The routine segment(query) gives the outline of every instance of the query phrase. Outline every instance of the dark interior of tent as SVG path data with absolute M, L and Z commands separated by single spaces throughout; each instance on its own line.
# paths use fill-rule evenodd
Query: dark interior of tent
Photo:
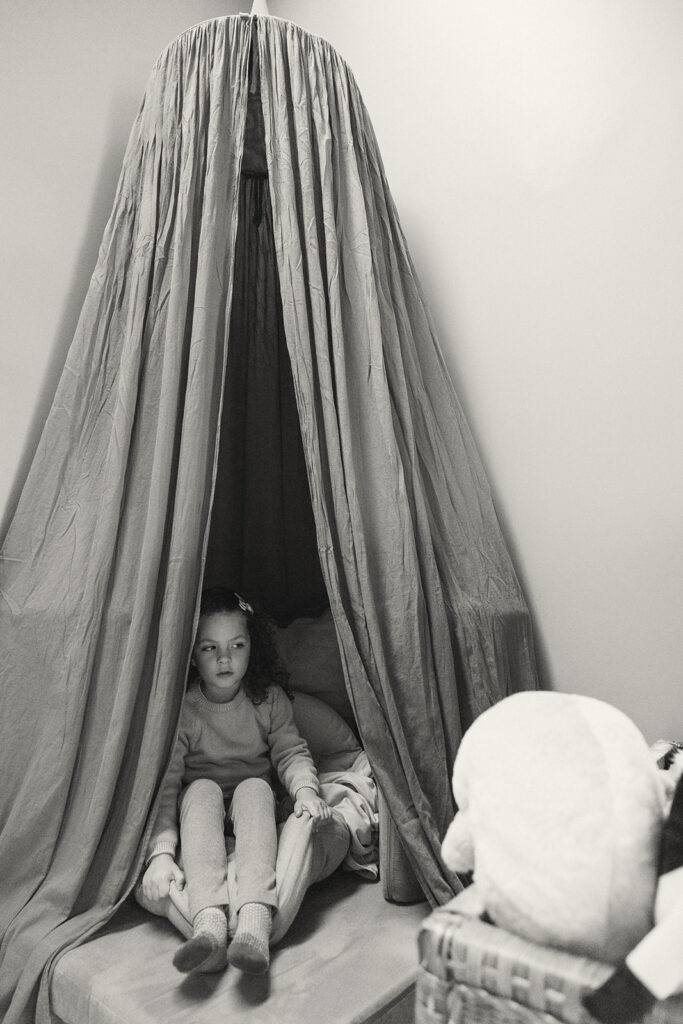
M 106 408 L 116 380 L 136 362 L 135 338 L 121 336 L 135 358 L 120 357 L 109 335 L 100 337 L 102 273 L 96 273 L 80 332 L 97 338 L 103 369 L 81 337 L 71 356 L 45 432 L 93 494 L 95 474 L 119 489 L 117 502 L 57 504 L 51 494 L 37 501 L 48 475 L 57 495 L 70 480 L 48 443 L 41 445 L 8 537 L 10 611 L 32 604 L 37 577 L 48 596 L 72 550 L 62 553 L 75 516 L 90 516 L 80 590 L 73 586 L 75 617 L 53 630 L 58 650 L 68 632 L 79 663 L 64 670 L 65 724 L 58 758 L 71 758 L 68 769 L 52 772 L 64 804 L 52 800 L 49 830 L 44 805 L 35 803 L 33 833 L 43 837 L 35 876 L 10 852 L 16 880 L 8 934 L 18 950 L 35 949 L 2 993 L 12 1022 L 37 1009 L 36 1020 L 75 1024 L 175 1020 L 204 1024 L 227 1014 L 240 1022 L 277 990 L 293 1021 L 316 1019 L 394 1024 L 410 1019 L 415 926 L 429 904 L 443 903 L 463 886 L 439 859 L 439 844 L 454 811 L 449 772 L 461 734 L 477 714 L 507 692 L 537 686 L 529 615 L 497 523 L 488 486 L 443 363 L 386 186 L 376 143 L 351 76 L 327 45 L 274 18 L 227 19 L 198 31 L 199 40 L 231 32 L 237 58 L 227 77 L 249 86 L 246 105 L 237 88 L 234 110 L 245 109 L 230 280 L 218 300 L 227 311 L 222 386 L 206 368 L 206 428 L 180 432 L 179 420 L 203 402 L 199 371 L 188 367 L 195 343 L 181 351 L 182 383 L 166 388 L 155 378 L 147 405 L 130 417 L 143 441 L 126 463 L 109 409 L 75 441 L 58 427 L 62 410 L 81 400 L 87 416 Z M 282 839 L 294 911 L 266 989 L 245 988 L 233 975 L 221 986 L 203 979 L 180 986 L 170 961 L 187 921 L 179 905 L 147 906 L 136 888 L 153 806 L 176 727 L 200 590 L 218 584 L 229 586 L 273 619 L 294 694 L 294 715 L 333 797 L 350 802 L 350 824 L 327 840 Z M 330 132 L 308 113 L 320 98 L 314 81 L 306 103 L 272 101 L 284 80 L 263 62 L 297 54 L 303 39 L 302 82 L 311 70 L 328 79 Z M 163 455 L 171 483 L 185 475 L 203 481 L 189 513 L 172 489 L 157 510 L 150 497 L 163 422 L 152 417 L 185 388 Z M 365 781 L 350 780 L 360 757 L 366 757 L 377 804 L 368 812 L 378 887 L 344 872 L 342 863 L 368 820 L 357 809 Z M 140 171 L 133 137 L 111 230 L 141 231 L 125 175 L 138 173 L 157 202 L 157 177 Z M 322 192 L 336 173 L 336 270 L 327 266 L 330 224 L 319 213 L 312 228 L 301 197 Z M 17 733 L 13 791 L 26 792 L 40 772 Z M 302 1014 L 301 994 L 309 983 L 312 949 L 329 1009 Z M 294 118 L 302 116 L 317 160 L 333 136 L 343 140 L 325 172 L 314 171 Z M 197 232 L 190 248 L 186 315 L 188 324 L 203 301 L 193 294 L 203 254 Z M 103 783 L 102 816 L 84 843 L 81 825 L 95 801 L 90 785 Z M 137 268 L 125 236 L 125 267 L 111 270 L 117 296 Z M 140 545 L 149 535 L 155 553 L 152 572 L 140 574 Z M 377 967 L 354 986 L 354 1003 L 343 977 L 360 976 L 364 959 L 376 955 Z M 319 279 L 343 296 L 333 318 L 328 294 L 313 302 Z M 300 229 L 299 247 L 283 245 L 281 225 L 289 217 Z M 280 133 L 290 147 L 283 157 L 272 141 L 276 116 L 292 119 Z M 120 393 L 147 395 L 141 376 L 131 376 Z M 134 668 L 112 679 L 122 647 Z M 143 136 L 155 116 L 152 102 L 139 116 Z M 136 247 L 135 258 L 155 263 L 151 245 Z M 146 354 L 135 374 L 156 372 L 154 358 Z M 155 328 L 145 319 L 139 336 L 151 347 Z M 94 383 L 81 390 L 76 356 Z M 327 436 L 309 410 L 324 407 Z M 292 300 L 294 282 L 306 296 L 298 308 Z M 283 159 L 292 173 L 290 186 L 282 185 Z M 310 334 L 314 356 L 301 370 Z M 217 447 L 209 444 L 216 404 Z M 102 451 L 117 464 L 108 478 Z M 362 222 L 365 244 L 353 235 Z M 352 173 L 340 164 L 351 153 Z
M 283 627 L 297 617 L 318 615 L 329 603 L 321 570 L 293 381 L 283 321 L 274 240 L 257 57 L 252 46 L 249 94 L 239 194 L 239 213 L 225 385 L 211 527 L 204 580 L 206 587 L 226 582 L 247 595 Z

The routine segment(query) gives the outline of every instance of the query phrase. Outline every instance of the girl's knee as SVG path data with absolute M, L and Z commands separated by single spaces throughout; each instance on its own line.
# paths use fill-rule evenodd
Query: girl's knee
M 200 778 L 189 784 L 184 790 L 181 797 L 181 808 L 191 803 L 215 803 L 224 806 L 224 797 L 220 786 L 213 780 L 205 778 Z
M 260 778 L 248 778 L 239 783 L 235 790 L 234 797 L 238 795 L 252 799 L 264 798 L 274 803 L 274 796 L 272 788 L 267 780 Z
M 239 783 L 234 792 L 232 802 L 233 814 L 236 807 L 247 806 L 252 808 L 256 806 L 267 807 L 274 815 L 275 807 L 275 800 L 272 788 L 268 781 L 261 778 L 249 778 Z

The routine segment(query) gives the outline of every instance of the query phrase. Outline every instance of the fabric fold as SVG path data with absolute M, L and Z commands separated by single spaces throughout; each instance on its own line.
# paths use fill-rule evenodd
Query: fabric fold
M 350 698 L 370 762 L 424 890 L 435 904 L 450 898 L 461 884 L 446 872 L 440 858 L 440 842 L 454 811 L 448 776 L 462 732 L 480 712 L 507 693 L 537 685 L 529 614 L 499 527 L 484 471 L 445 367 L 389 191 L 372 126 L 349 67 L 329 45 L 288 22 L 275 22 L 259 36 L 262 96 L 270 187 L 285 332 L 292 366 L 322 568 L 336 624 Z
M 1 719 L 0 866 L 3 894 L 0 916 L 0 1015 L 5 1023 L 49 1018 L 46 997 L 38 1001 L 38 985 L 44 966 L 54 954 L 105 921 L 134 881 L 148 818 L 177 723 L 209 522 L 225 361 L 237 215 L 236 201 L 246 105 L 250 26 L 236 18 L 204 23 L 172 44 L 157 61 L 129 141 L 112 213 L 54 403 L 2 551 L 0 586 L 1 669 L 6 712 Z

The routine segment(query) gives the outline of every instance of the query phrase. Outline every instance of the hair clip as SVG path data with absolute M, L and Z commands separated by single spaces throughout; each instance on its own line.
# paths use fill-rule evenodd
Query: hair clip
M 253 615 L 254 613 L 253 607 L 240 596 L 239 594 L 235 593 L 236 599 L 237 597 L 239 607 L 241 611 L 248 614 Z

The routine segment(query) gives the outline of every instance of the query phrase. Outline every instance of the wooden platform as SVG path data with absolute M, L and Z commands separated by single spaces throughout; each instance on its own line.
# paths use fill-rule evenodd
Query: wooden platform
M 379 885 L 342 872 L 312 887 L 289 934 L 272 952 L 271 970 L 266 977 L 249 977 L 230 967 L 220 975 L 182 976 L 170 962 L 181 938 L 166 920 L 151 917 L 135 905 L 127 905 L 101 934 L 86 944 L 64 955 L 56 966 L 52 990 L 53 1012 L 67 1024 L 309 1024 L 413 1024 L 414 986 L 418 963 L 417 938 L 421 923 L 430 910 L 426 903 L 402 907 L 384 901 Z

